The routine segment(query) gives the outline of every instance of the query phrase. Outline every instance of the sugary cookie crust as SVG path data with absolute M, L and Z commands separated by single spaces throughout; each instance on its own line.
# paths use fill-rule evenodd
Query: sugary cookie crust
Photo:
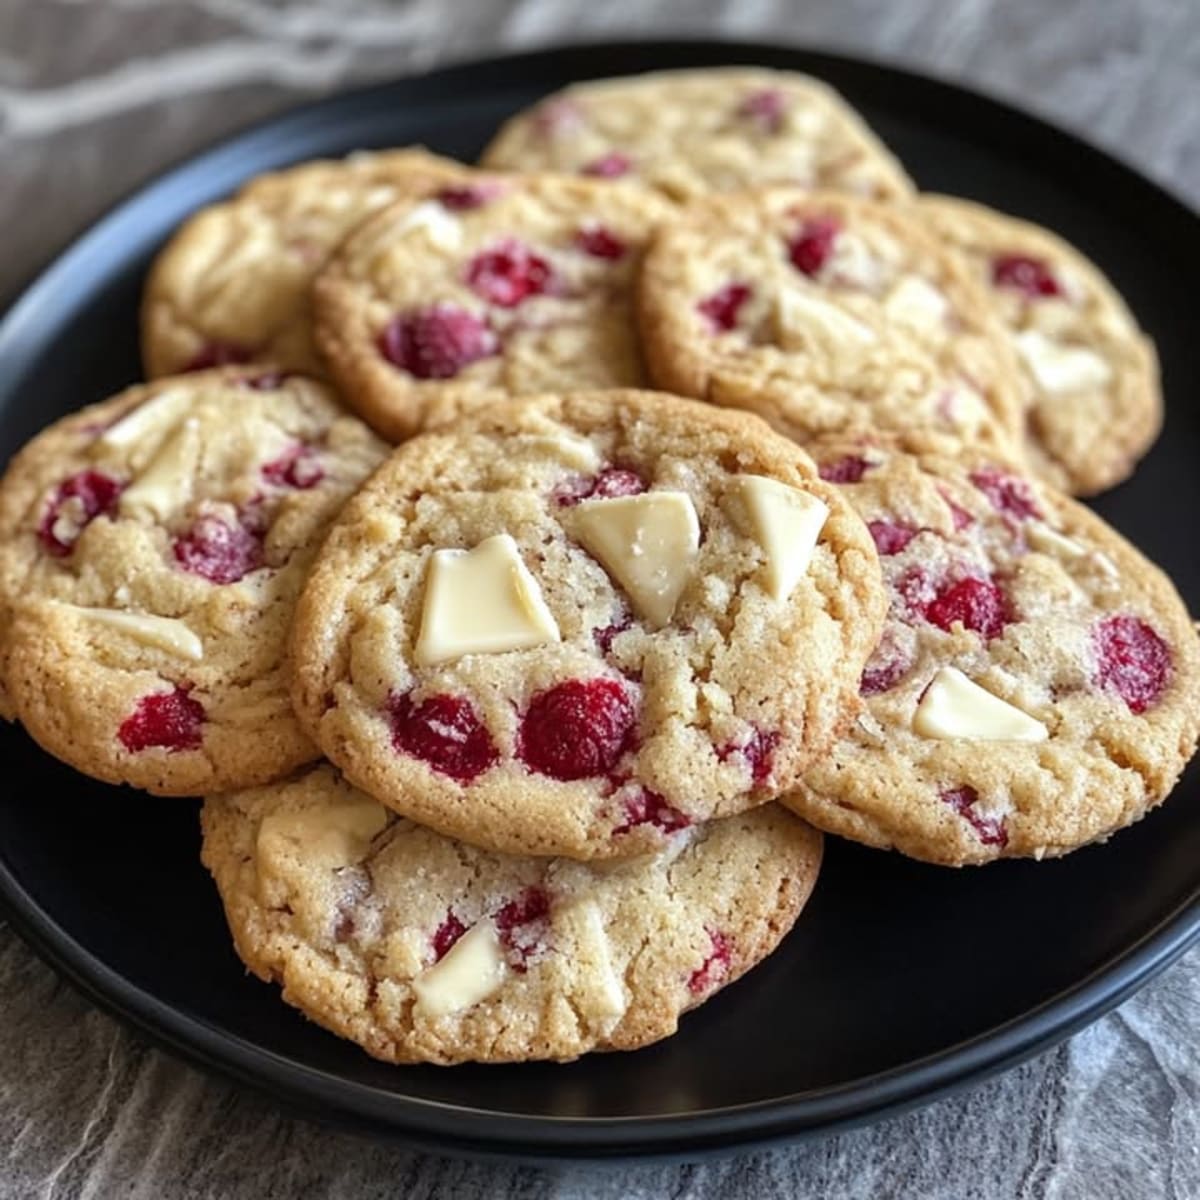
M 318 343 L 349 403 L 383 436 L 399 441 L 421 427 L 429 405 L 448 401 L 473 404 L 541 391 L 641 385 L 646 378 L 631 311 L 633 279 L 652 230 L 677 210 L 657 195 L 632 185 L 614 187 L 587 180 L 547 177 L 505 180 L 478 174 L 449 205 L 436 199 L 422 203 L 400 202 L 363 224 L 344 244 L 319 277 L 313 291 Z
M 591 858 L 635 854 L 657 848 L 671 828 L 759 805 L 793 782 L 853 712 L 857 677 L 876 642 L 885 603 L 870 535 L 801 451 L 754 418 L 651 393 L 626 391 L 545 396 L 495 406 L 443 433 L 429 433 L 401 447 L 346 508 L 322 549 L 298 608 L 293 640 L 294 702 L 306 729 L 353 782 L 395 809 L 446 834 L 501 851 Z M 472 551 L 501 534 L 513 537 L 521 566 L 561 638 L 505 653 L 474 653 L 425 666 L 417 663 L 429 618 L 430 560 L 436 550 Z M 656 623 L 581 543 L 589 513 L 639 492 L 667 510 L 667 519 L 694 507 L 699 541 L 671 617 Z M 783 600 L 770 594 L 778 579 L 757 540 L 747 535 L 739 490 L 748 476 L 765 476 L 801 493 L 798 503 L 830 506 L 814 551 Z M 480 595 L 481 611 L 495 611 L 498 601 Z M 636 564 L 642 529 L 631 540 Z
M 1095 515 L 1047 487 L 974 453 L 954 460 L 911 443 L 915 457 L 879 441 L 832 441 L 811 446 L 825 476 L 836 480 L 873 530 L 891 598 L 889 620 L 860 684 L 866 707 L 846 735 L 783 801 L 824 830 L 946 865 L 1063 854 L 1128 825 L 1164 799 L 1195 749 L 1200 720 L 1200 647 L 1188 613 L 1167 577 Z
M 320 160 L 256 177 L 228 201 L 207 207 L 183 224 L 156 259 L 147 282 L 141 313 L 143 358 L 148 376 L 154 378 L 186 370 L 244 362 L 266 362 L 321 378 L 326 371 L 313 346 L 308 293 L 312 279 L 341 239 L 368 214 L 401 198 L 426 195 L 468 173 L 465 167 L 419 149 L 354 154 L 345 160 Z
M 282 985 L 284 999 L 321 1025 L 385 1061 L 440 1063 L 569 1060 L 590 1051 L 635 1049 L 674 1033 L 680 1014 L 702 1003 L 774 950 L 798 916 L 813 887 L 821 860 L 821 835 L 776 805 L 676 834 L 660 853 L 601 867 L 564 860 L 516 858 L 477 850 L 394 816 L 322 765 L 286 783 L 210 799 L 203 806 L 203 860 L 216 879 L 239 955 L 256 976 Z
M 639 323 L 651 376 L 659 387 L 722 404 L 750 409 L 795 439 L 851 430 L 924 428 L 1015 455 L 1023 414 L 1017 362 L 981 291 L 959 259 L 934 243 L 909 209 L 786 187 L 714 198 L 690 206 L 684 219 L 660 230 L 646 256 L 638 288 Z
M 688 200 L 714 191 L 731 191 L 762 184 L 785 183 L 893 200 L 909 197 L 915 188 L 898 161 L 847 103 L 825 83 L 796 73 L 734 67 L 656 73 L 576 84 L 506 121 L 481 158 L 483 166 L 513 170 L 578 172 L 603 178 L 638 179 L 677 199 Z
M 328 389 L 311 381 L 243 368 L 188 375 L 134 388 L 61 420 L 36 437 L 13 461 L 0 485 L 0 607 L 12 618 L 2 649 L 10 698 L 23 725 L 46 749 L 88 774 L 163 794 L 196 794 L 265 782 L 318 755 L 290 712 L 285 658 L 292 607 L 324 530 L 347 497 L 384 455 L 384 447 L 359 421 L 339 408 Z
M 1026 452 L 1031 466 L 1047 481 L 1073 494 L 1090 495 L 1112 486 L 1127 477 L 1158 435 L 1163 420 L 1156 351 L 1117 292 L 1097 268 L 1065 240 L 1036 225 L 952 196 L 920 196 L 918 210 L 940 240 L 958 250 L 966 259 L 1016 345 L 1028 397 Z

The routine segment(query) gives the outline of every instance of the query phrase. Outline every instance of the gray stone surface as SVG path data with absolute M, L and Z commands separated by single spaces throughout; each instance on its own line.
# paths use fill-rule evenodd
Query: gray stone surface
M 686 31 L 795 42 L 889 59 L 964 81 L 1032 109 L 1108 147 L 1194 203 L 1200 201 L 1200 8 L 1191 0 L 702 0 L 687 4 L 630 0 L 407 0 L 0 0 L 0 293 L 9 294 L 64 242 L 131 187 L 195 149 L 261 116 L 358 81 L 383 78 L 440 62 L 561 39 Z M 967 1093 L 890 1122 L 810 1144 L 695 1166 L 533 1170 L 453 1162 L 359 1140 L 280 1116 L 266 1103 L 150 1049 L 81 999 L 0 923 L 0 1197 L 43 1197 L 416 1197 L 887 1197 L 1088 1200 L 1200 1198 L 1200 952 L 1194 951 L 1120 1009 L 1053 1051 Z

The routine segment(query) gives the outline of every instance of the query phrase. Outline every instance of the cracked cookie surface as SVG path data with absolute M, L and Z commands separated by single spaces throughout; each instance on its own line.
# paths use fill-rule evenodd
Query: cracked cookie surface
M 445 432 L 427 433 L 402 446 L 345 509 L 321 551 L 299 606 L 293 637 L 294 701 L 305 727 L 353 782 L 400 812 L 450 835 L 497 850 L 587 858 L 654 851 L 677 828 L 760 805 L 791 784 L 852 714 L 862 667 L 875 644 L 886 604 L 870 534 L 833 487 L 821 482 L 807 454 L 752 417 L 649 392 L 611 391 L 539 397 L 497 405 Z
M 600 868 L 562 859 L 513 857 L 474 849 L 396 816 L 322 765 L 286 782 L 210 799 L 203 805 L 203 860 L 217 882 L 238 953 L 256 976 L 282 984 L 283 998 L 319 1024 L 389 1062 L 569 1060 L 592 1050 L 632 1050 L 673 1034 L 682 1013 L 706 1001 L 774 950 L 801 912 L 815 882 L 821 859 L 821 835 L 777 805 L 677 833 L 658 853 Z
M 34 438 L 14 460 L 0 484 L 0 600 L 9 626 L 3 643 L 4 673 L 16 716 L 46 749 L 88 774 L 163 794 L 195 794 L 264 782 L 318 756 L 291 713 L 284 666 L 292 608 L 322 534 L 344 501 L 385 454 L 385 447 L 317 382 L 247 369 L 224 369 L 138 386 L 59 421 Z
M 638 288 L 639 322 L 651 375 L 658 387 L 755 412 L 796 440 L 849 429 L 926 429 L 1017 455 L 1023 417 L 1017 364 L 982 292 L 958 257 L 937 246 L 910 209 L 775 187 L 752 195 L 717 197 L 690 206 L 683 218 L 658 232 L 646 257 Z
M 149 275 L 141 313 L 143 358 L 149 378 L 235 363 L 264 362 L 319 377 L 326 373 L 313 345 L 309 296 L 310 283 L 341 239 L 370 213 L 405 196 L 430 194 L 453 185 L 469 169 L 418 149 L 355 154 L 344 160 L 315 161 L 256 177 L 229 200 L 204 208 L 183 225 L 157 257 Z
M 1187 611 L 1168 578 L 1094 514 L 1045 485 L 970 452 L 956 460 L 928 451 L 909 454 L 885 443 L 833 441 L 810 446 L 826 478 L 835 479 L 868 524 L 877 544 L 890 596 L 889 621 L 859 684 L 866 707 L 835 747 L 783 801 L 826 831 L 948 865 L 1063 854 L 1130 824 L 1164 799 L 1195 749 L 1200 720 L 1200 645 Z
M 420 429 L 431 405 L 458 402 L 469 407 L 519 394 L 579 388 L 637 386 L 646 382 L 639 341 L 632 317 L 632 282 L 652 230 L 676 209 L 646 189 L 555 177 L 501 180 L 475 177 L 471 203 L 433 198 L 418 204 L 400 203 L 370 219 L 345 242 L 316 283 L 314 297 L 318 342 L 335 378 L 356 410 L 383 435 L 397 441 Z
M 768 183 L 788 183 L 891 200 L 910 196 L 915 189 L 898 161 L 839 94 L 820 81 L 797 73 L 733 67 L 656 73 L 576 84 L 508 120 L 481 156 L 483 166 L 512 170 L 576 172 L 605 179 L 638 179 L 677 199 L 687 200 L 713 191 L 731 191 Z
M 1158 435 L 1163 418 L 1157 359 L 1152 342 L 1139 328 L 1127 305 L 1098 268 L 1067 242 L 1043 228 L 971 202 L 947 196 L 921 196 L 917 208 L 937 237 L 964 256 L 1011 337 L 1021 364 L 1027 404 L 1026 454 L 1036 473 L 1062 490 L 1087 496 L 1103 490 L 1127 477 Z

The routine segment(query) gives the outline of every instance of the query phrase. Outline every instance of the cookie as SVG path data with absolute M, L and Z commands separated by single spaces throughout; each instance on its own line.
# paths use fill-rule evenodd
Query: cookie
M 932 240 L 911 210 L 828 194 L 807 194 L 794 189 L 770 189 L 759 193 L 709 199 L 688 208 L 686 218 L 660 230 L 646 257 L 639 285 L 638 306 L 645 353 L 656 385 L 678 393 L 755 411 L 795 439 L 858 429 L 926 429 L 1016 455 L 1023 418 L 1018 366 L 984 295 L 959 259 Z
M 1200 645 L 1187 612 L 1169 579 L 1097 516 L 1043 484 L 998 466 L 976 452 L 953 460 L 937 453 L 906 454 L 893 447 L 847 442 L 813 446 L 825 478 L 835 480 L 869 524 L 880 554 L 892 604 L 881 642 L 859 684 L 866 707 L 846 735 L 783 801 L 821 829 L 936 863 L 959 865 L 1009 857 L 1053 857 L 1108 836 L 1164 800 L 1195 748 L 1200 721 Z
M 1011 337 L 1022 366 L 1027 395 L 1027 458 L 1038 474 L 1062 490 L 1081 495 L 1095 494 L 1125 479 L 1156 438 L 1162 425 L 1162 404 L 1155 347 L 1104 275 L 1071 245 L 1045 229 L 967 201 L 946 196 L 922 196 L 918 209 L 940 242 L 962 253 Z
M 358 412 L 382 435 L 398 441 L 420 428 L 430 403 L 448 401 L 472 405 L 532 392 L 579 388 L 636 386 L 646 381 L 631 310 L 631 283 L 652 229 L 675 209 L 655 194 L 630 186 L 617 188 L 582 180 L 543 177 L 516 183 L 477 181 L 475 204 L 400 203 L 377 215 L 349 238 L 317 281 L 314 292 L 318 342 L 334 377 Z
M 147 376 L 155 377 L 232 363 L 263 362 L 320 377 L 325 372 L 312 344 L 308 293 L 313 277 L 342 238 L 369 213 L 404 196 L 423 195 L 446 187 L 453 197 L 457 181 L 469 172 L 458 164 L 415 149 L 353 155 L 345 160 L 311 162 L 255 178 L 228 201 L 205 208 L 183 225 L 157 257 L 148 279 L 142 306 L 142 347 Z
M 674 198 L 686 200 L 712 192 L 727 192 L 770 183 L 786 183 L 889 200 L 908 198 L 915 189 L 899 162 L 837 93 L 816 79 L 790 72 L 735 67 L 656 73 L 577 84 L 510 118 L 484 152 L 481 163 L 490 168 L 577 173 L 608 179 L 638 179 Z
M 409 818 L 488 849 L 586 859 L 653 852 L 673 830 L 764 803 L 795 780 L 852 713 L 861 669 L 877 640 L 885 605 L 876 555 L 866 528 L 801 450 L 752 417 L 661 395 L 627 390 L 536 397 L 491 406 L 458 426 L 406 442 L 349 504 L 331 531 L 299 603 L 293 637 L 294 703 L 311 736 L 356 785 Z
M 264 783 L 318 756 L 291 713 L 285 668 L 288 629 L 296 597 L 324 531 L 347 497 L 384 455 L 384 447 L 357 419 L 341 410 L 326 387 L 307 380 L 234 368 L 174 378 L 135 388 L 59 421 L 34 438 L 14 460 L 0 484 L 0 608 L 12 620 L 4 641 L 4 674 L 16 716 L 43 747 L 89 775 L 163 794 L 197 794 Z
M 821 858 L 821 836 L 777 805 L 676 833 L 658 853 L 599 868 L 567 860 L 522 858 L 480 851 L 394 815 L 322 765 L 284 783 L 207 800 L 203 809 L 203 860 L 216 879 L 239 956 L 257 977 L 282 984 L 283 998 L 317 1023 L 385 1061 L 441 1063 L 569 1060 L 593 1050 L 632 1050 L 671 1035 L 682 1013 L 706 1001 L 773 951 L 796 920 L 814 885 Z

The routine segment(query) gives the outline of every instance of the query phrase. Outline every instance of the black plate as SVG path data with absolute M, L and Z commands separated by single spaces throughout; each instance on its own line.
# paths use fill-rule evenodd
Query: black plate
M 457 1151 L 545 1157 L 603 1157 L 701 1153 L 873 1119 L 1018 1061 L 1099 1016 L 1172 961 L 1200 934 L 1200 818 L 1193 772 L 1173 802 L 1112 842 L 1048 864 L 1013 862 L 955 873 L 833 841 L 810 911 L 774 958 L 684 1021 L 678 1037 L 633 1055 L 596 1056 L 568 1066 L 397 1068 L 377 1063 L 283 1007 L 274 989 L 245 977 L 230 948 L 214 890 L 199 864 L 195 805 L 114 792 L 50 760 L 15 728 L 0 732 L 0 756 L 10 783 L 0 799 L 0 891 L 18 928 L 44 955 L 99 1003 L 185 1056 L 265 1090 L 288 1106 L 322 1118 Z M 560 49 L 453 68 L 317 103 L 239 136 L 166 175 L 121 205 L 56 262 L 12 309 L 0 331 L 0 453 L 6 455 L 48 420 L 138 378 L 136 308 L 150 255 L 185 215 L 259 171 L 304 158 L 417 141 L 470 160 L 504 115 L 577 78 L 668 67 L 748 61 L 812 72 L 843 90 L 902 156 L 922 186 L 975 196 L 1060 229 L 1107 269 L 1159 344 L 1170 404 L 1167 432 L 1132 482 L 1101 499 L 1098 509 L 1170 570 L 1193 609 L 1200 607 L 1200 567 L 1183 517 L 1200 507 L 1200 428 L 1193 286 L 1200 273 L 1198 220 L 1170 196 L 1091 148 L 988 99 L 892 69 L 816 54 L 751 45 L 646 43 Z

